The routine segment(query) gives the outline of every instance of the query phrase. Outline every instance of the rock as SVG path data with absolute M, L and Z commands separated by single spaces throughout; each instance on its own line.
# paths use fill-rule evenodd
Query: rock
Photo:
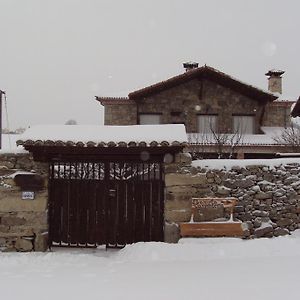
M 262 223 L 262 222 L 261 218 L 256 218 L 253 222 L 254 229 L 255 228 L 257 228 L 261 227 Z
M 282 219 L 281 219 L 276 222 L 279 227 L 285 227 L 290 225 L 294 222 L 290 219 L 288 218 L 284 218 Z
M 164 241 L 167 243 L 177 243 L 180 238 L 180 230 L 177 224 L 175 223 L 170 223 L 166 222 L 165 224 L 164 235 Z
M 245 211 L 245 207 L 243 206 L 237 205 L 239 206 L 235 206 L 234 208 L 234 212 L 237 213 L 244 212 Z
M 1 238 L 0 236 L 0 247 L 2 247 L 6 245 L 6 239 L 5 238 Z
M 207 181 L 206 180 L 206 175 L 201 173 L 193 176 L 192 176 L 189 174 L 166 174 L 165 177 L 165 183 L 166 187 L 170 186 L 174 186 L 178 185 L 178 186 L 182 185 L 186 185 L 201 184 L 205 185 Z
M 27 221 L 23 218 L 16 217 L 12 216 L 6 216 L 8 217 L 3 217 L 1 220 L 1 224 L 4 225 L 10 226 L 19 225 L 24 225 L 26 222 Z
M 271 224 L 267 223 L 262 223 L 262 225 L 258 228 L 254 230 L 254 236 L 258 238 L 262 237 L 266 237 L 266 236 L 270 237 L 270 236 L 273 232 L 273 226 Z
M 258 217 L 269 217 L 269 212 L 265 211 L 256 210 L 252 212 L 253 216 Z
M 247 178 L 240 180 L 238 180 L 236 181 L 236 185 L 241 188 L 247 188 L 251 187 L 255 185 L 255 182 L 253 180 L 249 179 L 245 179 Z
M 295 175 L 293 175 L 288 177 L 284 180 L 284 184 L 286 185 L 289 185 L 295 182 L 299 181 L 299 177 Z
M 274 232 L 274 236 L 278 237 L 279 236 L 289 235 L 289 230 L 284 228 L 279 228 L 279 227 L 275 229 Z
M 250 229 L 247 222 L 243 223 L 241 225 L 243 232 L 243 238 L 248 238 L 250 235 Z
M 290 185 L 293 189 L 298 190 L 300 189 L 300 181 L 295 181 L 297 182 L 294 182 Z
M 23 239 L 24 238 L 20 238 L 16 240 L 15 247 L 17 251 L 26 252 L 31 251 L 33 249 L 33 245 L 31 240 Z
M 260 181 L 257 183 L 262 191 L 269 191 L 274 189 L 275 184 L 271 182 L 265 180 L 261 180 L 263 181 Z
M 190 153 L 177 153 L 175 156 L 175 162 L 178 163 L 186 165 L 190 165 L 192 161 L 192 157 Z
M 256 199 L 262 200 L 269 199 L 267 198 L 272 198 L 272 192 L 259 192 L 254 196 Z
M 279 198 L 286 195 L 286 191 L 283 189 L 277 189 L 274 193 L 274 197 L 278 197 Z
M 36 251 L 40 251 L 42 252 L 47 251 L 48 247 L 48 232 L 44 232 L 42 233 L 36 234 L 34 241 L 34 250 Z
M 256 185 L 252 187 L 251 190 L 255 192 L 261 192 L 261 190 L 259 186 L 260 185 Z
M 217 189 L 216 194 L 222 196 L 228 196 L 230 194 L 231 190 L 231 189 L 224 186 L 218 186 Z

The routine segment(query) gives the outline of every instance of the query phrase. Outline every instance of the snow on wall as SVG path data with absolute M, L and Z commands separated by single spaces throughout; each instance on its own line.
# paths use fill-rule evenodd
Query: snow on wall
M 199 167 L 211 169 L 224 169 L 228 170 L 232 168 L 233 167 L 244 167 L 256 165 L 263 166 L 261 165 L 268 166 L 271 168 L 282 165 L 291 164 L 297 163 L 300 164 L 300 158 L 296 158 L 295 157 L 291 158 L 287 158 L 269 159 L 212 159 L 196 160 L 192 162 L 192 166 L 195 167 Z

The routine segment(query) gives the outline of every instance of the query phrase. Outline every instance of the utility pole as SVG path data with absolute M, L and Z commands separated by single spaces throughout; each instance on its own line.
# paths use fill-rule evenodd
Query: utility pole
M 0 91 L 0 150 L 2 147 L 2 97 L 4 93 L 5 95 L 5 92 L 1 90 Z

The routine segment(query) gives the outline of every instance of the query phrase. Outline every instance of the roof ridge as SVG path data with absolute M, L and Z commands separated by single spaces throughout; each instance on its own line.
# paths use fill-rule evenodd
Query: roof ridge
M 249 89 L 251 89 L 257 93 L 260 93 L 265 95 L 270 98 L 268 99 L 273 101 L 277 99 L 278 97 L 272 93 L 268 91 L 263 89 L 244 82 L 238 79 L 219 70 L 205 64 L 205 65 L 188 71 L 178 75 L 169 78 L 156 83 L 137 90 L 132 92 L 128 94 L 129 99 L 134 99 L 144 95 L 145 94 L 154 92 L 154 90 L 167 88 L 167 86 L 175 84 L 179 81 L 183 80 L 184 81 L 193 78 L 198 76 L 196 75 L 201 75 L 205 76 L 205 72 L 211 72 L 210 76 L 211 75 L 218 75 L 223 78 L 231 81 L 237 85 L 244 86 Z

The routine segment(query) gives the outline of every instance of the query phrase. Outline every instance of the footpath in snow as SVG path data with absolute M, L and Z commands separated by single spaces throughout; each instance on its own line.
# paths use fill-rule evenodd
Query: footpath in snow
M 43 253 L 0 253 L 0 299 L 6 300 L 15 299 L 29 300 L 42 299 L 86 299 L 90 297 L 98 299 L 223 299 L 233 300 L 240 299 L 259 299 L 270 300 L 287 298 L 294 299 L 299 299 L 299 292 L 298 288 L 300 263 L 300 229 L 291 236 L 268 239 L 245 240 L 224 238 L 208 239 L 182 239 L 179 244 L 151 243 L 139 243 L 127 246 L 121 250 L 110 250 L 105 252 L 105 248 L 77 250 L 55 248 L 53 252 Z

